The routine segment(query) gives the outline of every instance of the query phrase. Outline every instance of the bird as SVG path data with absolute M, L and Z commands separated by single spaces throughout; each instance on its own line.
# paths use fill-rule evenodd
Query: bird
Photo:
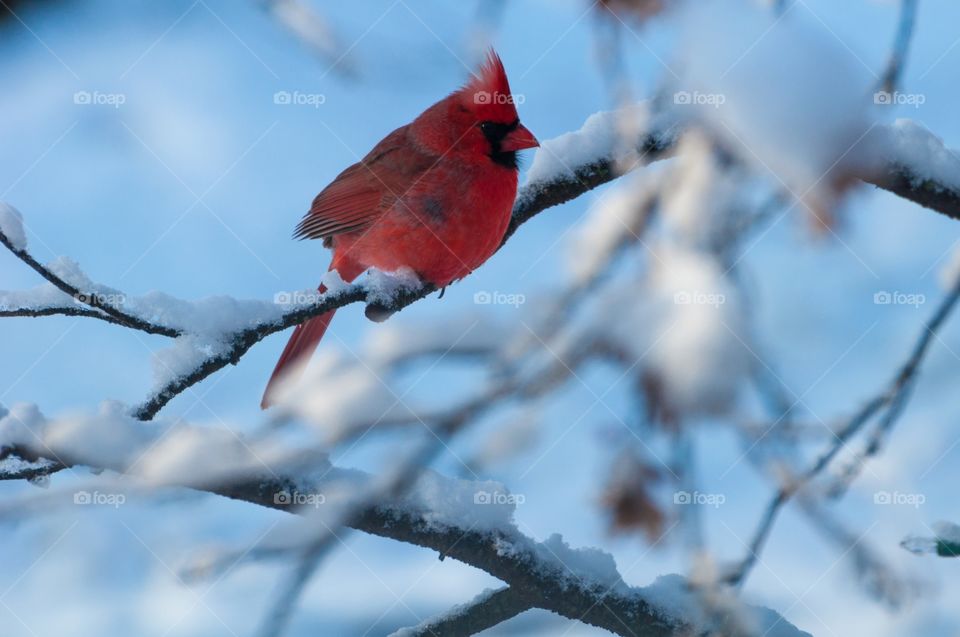
M 486 261 L 499 247 L 508 227 L 518 185 L 519 151 L 540 146 L 537 139 L 520 121 L 504 67 L 499 55 L 492 49 L 465 85 L 421 112 L 413 121 L 392 131 L 359 161 L 344 170 L 318 194 L 293 234 L 295 239 L 318 239 L 334 253 L 328 270 L 335 271 L 343 281 L 350 282 L 372 267 L 387 272 L 410 269 L 422 280 L 440 289 L 466 276 Z M 298 324 L 281 355 L 265 389 L 260 408 L 266 409 L 275 403 L 277 385 L 299 373 L 330 325 L 335 309 Z M 317 291 L 327 291 L 322 282 Z

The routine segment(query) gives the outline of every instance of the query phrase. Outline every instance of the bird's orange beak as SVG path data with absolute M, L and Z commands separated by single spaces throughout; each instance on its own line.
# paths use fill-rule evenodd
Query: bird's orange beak
M 520 124 L 512 131 L 508 133 L 500 143 L 500 149 L 504 151 L 516 151 L 540 146 L 538 141 L 535 137 L 527 128 Z

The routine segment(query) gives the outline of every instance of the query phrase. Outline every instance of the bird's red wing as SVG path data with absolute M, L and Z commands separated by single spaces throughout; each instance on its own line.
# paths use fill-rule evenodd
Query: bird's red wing
M 361 162 L 351 166 L 343 172 L 315 198 L 310 210 L 297 226 L 294 235 L 297 238 L 319 239 L 363 228 L 380 216 L 383 190 L 376 187 L 376 180 L 371 180 L 367 174 L 367 170 Z
M 386 137 L 362 160 L 346 169 L 314 199 L 311 209 L 296 228 L 294 237 L 311 239 L 326 238 L 339 234 L 364 230 L 382 216 L 420 177 L 433 163 L 433 158 L 411 147 L 407 137 L 407 127 L 401 127 Z

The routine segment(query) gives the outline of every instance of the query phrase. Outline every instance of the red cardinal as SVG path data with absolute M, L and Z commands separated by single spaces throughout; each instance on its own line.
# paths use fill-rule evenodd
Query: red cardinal
M 322 239 L 324 246 L 334 249 L 330 267 L 349 283 L 370 267 L 390 272 L 407 267 L 424 280 L 440 288 L 471 273 L 493 254 L 501 242 L 509 222 L 518 182 L 517 151 L 540 145 L 531 132 L 520 124 L 503 64 L 492 50 L 477 75 L 465 86 L 428 108 L 412 122 L 393 131 L 359 162 L 347 168 L 314 199 L 311 209 L 296 228 L 296 238 Z M 330 311 L 296 327 L 267 385 L 261 407 L 270 407 L 277 382 L 310 356 L 325 333 L 335 311 Z

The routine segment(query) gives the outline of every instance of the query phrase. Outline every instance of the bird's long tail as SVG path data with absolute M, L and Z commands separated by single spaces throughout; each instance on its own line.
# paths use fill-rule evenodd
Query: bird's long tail
M 328 328 L 336 310 L 332 310 L 310 319 L 296 327 L 278 361 L 265 389 L 261 403 L 261 409 L 266 409 L 274 404 L 275 392 L 281 382 L 291 380 L 302 370 L 323 337 Z M 360 273 L 350 271 L 342 273 L 346 281 L 351 281 Z M 322 294 L 328 289 L 322 283 L 318 288 L 318 292 Z M 334 269 L 335 262 L 331 264 L 330 269 Z

